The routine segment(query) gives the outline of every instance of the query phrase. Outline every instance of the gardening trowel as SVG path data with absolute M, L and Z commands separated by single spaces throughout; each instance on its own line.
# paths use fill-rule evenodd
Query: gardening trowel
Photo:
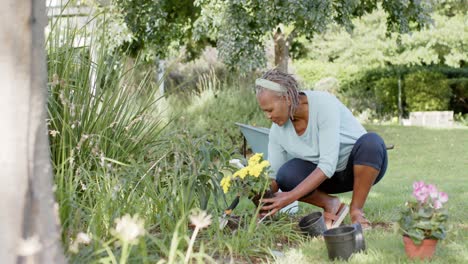
M 231 214 L 234 208 L 238 205 L 240 198 L 240 196 L 236 196 L 232 203 L 231 204 L 227 209 L 225 209 L 223 214 L 222 217 L 219 218 L 219 228 L 222 229 L 226 226 L 228 222 L 228 218 Z

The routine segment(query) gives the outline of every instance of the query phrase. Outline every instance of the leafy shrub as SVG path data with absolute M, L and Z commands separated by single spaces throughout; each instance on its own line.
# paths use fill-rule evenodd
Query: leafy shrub
M 343 82 L 341 88 L 342 97 L 345 104 L 353 110 L 358 112 L 362 112 L 368 109 L 374 110 L 379 117 L 387 115 L 391 115 L 398 111 L 397 105 L 398 95 L 398 89 L 397 82 L 399 74 L 404 75 L 407 70 L 406 68 L 395 68 L 389 67 L 387 68 L 378 68 L 359 72 L 348 78 L 348 81 Z
M 445 75 L 436 72 L 424 71 L 418 71 L 420 72 L 411 73 L 406 76 L 404 82 L 406 101 L 409 111 L 420 111 L 443 110 L 447 110 L 449 107 L 451 92 L 448 82 Z
M 425 67 L 419 66 L 413 67 L 400 66 L 396 67 L 388 67 L 362 71 L 349 76 L 344 81 L 340 80 L 341 85 L 340 89 L 341 97 L 346 105 L 355 111 L 360 112 L 370 109 L 374 110 L 378 117 L 389 115 L 394 115 L 398 113 L 398 76 L 401 75 L 402 80 L 409 79 L 402 82 L 402 104 L 405 116 L 410 111 L 429 109 L 436 110 L 432 107 L 426 108 L 421 106 L 416 108 L 407 107 L 410 102 L 416 102 L 430 98 L 440 103 L 444 107 L 436 109 L 451 109 L 457 112 L 467 112 L 468 107 L 467 103 L 468 70 L 465 68 L 453 68 L 445 66 L 435 66 Z M 422 89 L 417 87 L 424 85 L 421 83 L 429 83 L 428 87 Z M 424 76 L 413 74 L 424 72 Z M 450 89 L 452 95 L 450 98 Z M 410 96 L 414 98 L 407 99 Z M 449 104 L 446 100 L 450 100 Z
M 389 114 L 394 115 L 398 115 L 398 79 L 394 77 L 387 77 L 376 81 L 373 89 L 375 96 L 377 103 L 378 101 L 376 112 L 381 115 Z
M 454 110 L 455 113 L 461 113 L 465 114 L 468 113 L 468 77 L 464 78 L 458 78 L 449 80 L 449 86 L 451 87 L 452 93 L 452 97 L 450 103 L 450 108 Z

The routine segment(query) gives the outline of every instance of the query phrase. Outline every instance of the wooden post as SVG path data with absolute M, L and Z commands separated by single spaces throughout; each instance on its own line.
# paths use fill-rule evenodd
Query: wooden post
M 0 120 L 1 124 L 0 135 L 0 198 L 2 202 L 0 213 L 0 263 L 65 263 L 60 241 L 59 225 L 54 207 L 55 203 L 52 188 L 53 179 L 46 123 L 46 103 L 47 87 L 44 29 L 47 22 L 45 6 L 45 0 L 5 0 L 0 11 L 0 81 L 1 85 L 0 108 Z M 24 239 L 37 238 L 37 243 L 24 243 Z

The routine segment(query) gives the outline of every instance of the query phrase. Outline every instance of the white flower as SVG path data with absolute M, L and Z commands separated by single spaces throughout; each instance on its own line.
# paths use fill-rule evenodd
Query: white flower
M 232 159 L 228 162 L 231 164 L 239 168 L 240 169 L 245 167 L 241 162 L 239 159 Z
M 37 235 L 24 239 L 21 238 L 17 249 L 17 254 L 20 256 L 31 256 L 35 254 L 41 250 L 42 246 Z
M 195 212 L 189 217 L 192 224 L 201 229 L 202 228 L 208 227 L 211 223 L 211 220 L 212 216 L 208 214 L 204 211 L 199 211 L 201 212 Z
M 91 242 L 91 238 L 88 234 L 81 232 L 79 233 L 78 233 L 75 240 L 71 243 L 69 247 L 69 251 L 76 254 L 77 253 L 79 252 L 79 246 L 80 244 L 84 244 L 86 245 L 90 243 Z
M 58 76 L 55 72 L 52 77 L 52 86 L 55 86 L 59 84 L 60 82 L 60 81 Z
M 82 188 L 82 190 L 87 190 L 87 186 L 80 180 L 80 184 Z
M 111 232 L 114 236 L 118 238 L 124 242 L 135 244 L 138 242 L 139 237 L 145 234 L 144 224 L 144 220 L 138 218 L 138 215 L 134 215 L 132 218 L 129 214 L 122 217 L 115 220 L 116 225 L 115 229 L 111 230 Z
M 91 238 L 88 234 L 81 232 L 77 234 L 77 236 L 76 240 L 78 243 L 82 243 L 87 245 L 88 244 L 91 242 Z
M 188 263 L 192 252 L 194 243 L 197 235 L 200 229 L 207 227 L 211 224 L 211 218 L 212 216 L 201 210 L 197 210 L 192 212 L 192 213 L 189 217 L 192 224 L 195 225 L 195 228 L 191 238 L 189 242 L 189 246 L 186 254 L 184 263 Z
M 50 130 L 49 132 L 52 137 L 56 137 L 57 134 L 60 134 L 60 132 L 55 130 Z

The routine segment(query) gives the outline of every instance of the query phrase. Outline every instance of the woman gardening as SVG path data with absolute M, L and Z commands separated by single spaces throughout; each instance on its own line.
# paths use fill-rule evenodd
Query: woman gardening
M 297 80 L 291 75 L 274 69 L 268 71 L 260 78 L 256 80 L 256 96 L 260 107 L 272 124 L 269 136 L 268 157 L 275 179 L 272 183 L 272 191 L 276 193 L 273 198 L 266 198 L 262 200 L 265 204 L 261 209 L 267 211 L 271 215 L 287 205 L 297 200 L 317 206 L 324 210 L 325 221 L 328 228 L 339 226 L 349 211 L 352 223 L 360 223 L 365 230 L 371 228 L 370 222 L 365 218 L 363 209 L 371 187 L 382 179 L 387 167 L 387 154 L 384 142 L 380 136 L 374 133 L 368 133 L 347 108 L 334 96 L 326 92 L 314 91 L 299 91 Z M 339 198 L 330 194 L 343 193 L 353 191 L 350 207 L 340 202 Z

